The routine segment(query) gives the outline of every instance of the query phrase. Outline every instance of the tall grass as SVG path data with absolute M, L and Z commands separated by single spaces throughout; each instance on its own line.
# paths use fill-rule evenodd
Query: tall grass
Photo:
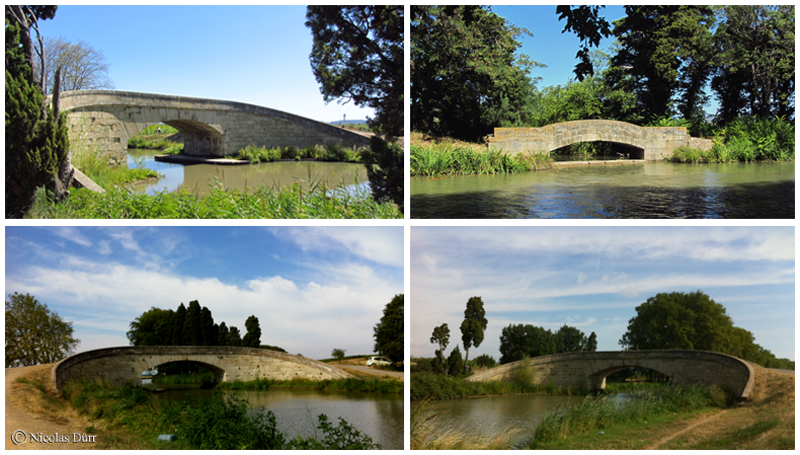
M 107 157 L 95 151 L 90 149 L 79 142 L 72 142 L 72 147 L 73 153 L 71 159 L 71 164 L 78 169 L 103 188 L 107 190 L 119 185 L 136 181 L 159 177 L 161 175 L 154 170 L 146 169 L 143 165 L 132 168 L 125 166 L 110 163 Z
M 522 372 L 517 377 L 507 381 L 470 382 L 449 376 L 431 373 L 411 373 L 411 401 L 432 400 L 443 400 L 492 395 L 517 394 L 526 393 L 578 394 L 583 395 L 585 391 L 577 389 L 558 387 L 553 384 L 539 385 L 532 384 L 532 372 L 526 380 L 526 373 Z
M 668 160 L 673 162 L 694 163 L 715 163 L 765 161 L 793 161 L 795 156 L 794 139 L 794 124 L 781 118 L 772 120 L 759 118 L 742 117 L 728 124 L 714 139 L 714 143 L 710 150 L 704 151 L 687 147 L 676 149 Z
M 260 187 L 242 191 L 225 189 L 218 183 L 207 196 L 194 195 L 184 190 L 173 193 L 159 193 L 155 195 L 133 194 L 121 189 L 112 189 L 100 195 L 84 189 L 73 190 L 67 200 L 56 203 L 41 190 L 36 193 L 33 206 L 27 216 L 31 218 L 137 219 L 242 219 L 246 218 L 263 219 L 287 218 L 308 219 L 403 218 L 402 213 L 390 202 L 378 203 L 373 200 L 369 189 L 359 186 L 354 190 L 347 189 L 342 182 L 337 188 L 327 189 L 322 181 L 296 182 L 289 187 L 275 188 Z
M 328 143 L 328 144 L 300 149 L 293 147 L 276 147 L 272 148 L 258 147 L 251 145 L 241 149 L 235 159 L 251 161 L 251 163 L 266 162 L 271 162 L 279 160 L 294 160 L 307 159 L 321 161 L 333 161 L 358 163 L 362 161 L 362 152 L 360 148 L 347 148 L 339 143 Z
M 477 174 L 496 174 L 515 173 L 551 167 L 553 161 L 548 153 L 527 153 L 512 155 L 496 150 L 477 150 L 473 148 L 443 143 L 426 146 L 412 145 L 410 158 L 411 166 L 410 172 L 412 176 L 466 175 Z
M 425 401 L 413 407 L 411 414 L 411 450 L 504 450 L 512 448 L 519 430 L 515 429 L 505 429 L 490 435 L 482 432 L 460 428 L 442 428 L 439 423 L 440 415 L 430 411 Z
M 615 425 L 644 421 L 660 414 L 690 411 L 711 407 L 725 407 L 731 404 L 731 396 L 717 387 L 709 387 L 701 385 L 694 385 L 686 387 L 662 385 L 658 390 L 639 398 L 620 403 L 606 396 L 587 396 L 581 404 L 568 408 L 560 407 L 544 413 L 535 431 L 534 439 L 530 448 L 536 448 L 540 445 L 553 441 L 566 439 L 571 436 Z

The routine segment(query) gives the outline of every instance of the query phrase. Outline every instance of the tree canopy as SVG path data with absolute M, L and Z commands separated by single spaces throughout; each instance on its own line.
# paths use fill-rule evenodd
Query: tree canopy
M 484 338 L 484 332 L 487 327 L 488 321 L 485 317 L 485 310 L 483 306 L 482 298 L 476 296 L 469 299 L 467 303 L 464 315 L 464 319 L 460 327 L 462 335 L 462 341 L 465 349 L 464 366 L 466 367 L 468 361 L 469 351 L 471 346 L 479 347 Z
M 114 86 L 108 74 L 109 68 L 102 51 L 96 49 L 88 43 L 82 41 L 72 43 L 61 38 L 46 37 L 45 42 L 45 77 L 44 86 L 46 91 L 52 87 L 57 67 L 62 69 L 62 90 L 66 91 L 100 89 L 112 89 Z
M 754 338 L 750 332 L 734 326 L 732 320 L 726 313 L 725 307 L 716 302 L 700 290 L 691 293 L 675 292 L 658 294 L 636 308 L 637 315 L 629 321 L 628 328 L 618 343 L 626 350 L 671 349 L 691 349 L 712 351 L 736 356 L 765 366 L 790 365 L 793 370 L 793 363 L 785 359 L 776 359 L 774 355 L 754 342 Z
M 377 134 L 370 140 L 370 149 L 362 154 L 375 201 L 392 200 L 403 212 L 404 194 L 404 163 L 402 147 L 395 143 L 394 138 L 403 136 L 404 122 L 404 7 L 400 5 L 368 5 L 346 6 L 331 5 L 327 6 L 308 6 L 306 26 L 311 29 L 314 41 L 310 56 L 311 66 L 326 102 L 338 99 L 347 102 L 352 100 L 356 105 L 372 107 L 377 115 L 368 120 L 369 127 Z
M 249 316 L 245 323 L 246 333 L 242 340 L 242 346 L 251 347 L 257 347 L 260 345 L 261 331 L 259 324 L 258 318 L 253 315 Z
M 374 348 L 377 353 L 389 357 L 392 362 L 401 362 L 404 358 L 404 294 L 398 294 L 386 305 L 379 323 L 374 326 L 374 337 L 375 341 Z
M 411 5 L 411 129 L 439 136 L 449 136 L 466 140 L 476 140 L 491 132 L 494 126 L 498 126 L 504 117 L 517 109 L 531 89 L 531 81 L 526 74 L 530 64 L 526 56 L 519 56 L 514 53 L 521 46 L 517 38 L 530 32 L 514 26 L 503 18 L 493 13 L 489 7 L 473 6 L 435 6 Z
M 28 294 L 13 293 L 7 297 L 5 311 L 5 368 L 51 363 L 61 360 L 71 353 L 78 345 L 80 341 L 73 336 L 74 330 L 71 322 L 66 322 L 56 313 L 50 311 L 46 304 L 39 302 L 35 297 Z

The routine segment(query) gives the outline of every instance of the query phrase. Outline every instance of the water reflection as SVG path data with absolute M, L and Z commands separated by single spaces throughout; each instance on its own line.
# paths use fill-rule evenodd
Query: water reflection
M 334 162 L 302 161 L 283 161 L 279 162 L 239 165 L 216 165 L 206 164 L 186 165 L 154 161 L 154 156 L 162 152 L 150 150 L 128 150 L 128 167 L 142 166 L 165 175 L 159 180 L 136 185 L 134 191 L 138 193 L 154 194 L 162 191 L 173 192 L 183 188 L 194 194 L 206 195 L 214 185 L 220 185 L 225 188 L 242 190 L 262 186 L 273 188 L 290 186 L 294 183 L 299 183 L 305 188 L 318 184 L 324 184 L 328 188 L 336 188 L 342 183 L 352 188 L 357 181 L 362 186 L 369 185 L 365 168 L 362 164 Z
M 413 178 L 411 185 L 411 217 L 416 218 L 794 218 L 794 163 L 717 164 L 697 165 L 658 162 L 636 165 L 601 165 L 510 175 L 433 178 Z
M 227 394 L 246 399 L 253 409 L 264 408 L 272 411 L 276 416 L 278 429 L 292 439 L 296 435 L 310 436 L 315 434 L 318 414 L 325 414 L 330 422 L 338 426 L 340 416 L 360 431 L 368 435 L 386 449 L 403 449 L 404 438 L 403 433 L 403 399 L 401 395 L 384 395 L 353 392 L 337 392 L 306 390 L 286 390 L 274 389 L 266 391 L 223 391 Z M 182 400 L 187 396 L 194 397 L 206 397 L 219 391 L 212 390 L 190 389 L 192 390 L 170 390 L 152 395 L 159 399 Z

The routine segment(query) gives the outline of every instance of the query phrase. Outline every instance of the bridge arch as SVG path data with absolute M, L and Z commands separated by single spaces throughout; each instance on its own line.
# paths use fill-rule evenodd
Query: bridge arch
M 146 127 L 159 123 L 164 123 L 175 127 L 184 134 L 185 154 L 219 157 L 235 155 L 241 149 L 249 145 L 262 146 L 267 148 L 292 146 L 302 148 L 328 143 L 338 143 L 350 147 L 369 146 L 369 139 L 360 134 L 320 122 L 278 110 L 238 102 L 135 92 L 100 90 L 64 91 L 60 97 L 61 110 L 66 113 L 71 134 L 75 137 L 82 137 L 94 148 L 118 162 L 124 161 L 128 139 Z
M 605 379 L 609 374 L 629 367 L 641 367 L 651 369 L 669 376 L 674 384 L 678 385 L 697 383 L 720 386 L 730 391 L 740 398 L 748 400 L 754 385 L 754 373 L 752 367 L 745 361 L 732 356 L 713 352 L 689 350 L 653 350 L 651 351 L 618 351 L 565 353 L 531 358 L 528 366 L 532 371 L 534 383 L 542 385 L 552 383 L 558 386 L 578 389 L 601 390 L 605 389 Z M 474 374 L 465 380 L 472 381 L 504 380 L 510 377 L 512 371 L 525 367 L 524 361 L 517 361 Z
M 188 361 L 208 365 L 220 378 L 219 382 L 244 381 L 259 379 L 289 380 L 295 378 L 318 380 L 354 377 L 344 371 L 320 362 L 300 356 L 258 348 L 201 346 L 139 346 L 137 347 L 116 347 L 88 351 L 70 356 L 55 364 L 51 373 L 51 378 L 54 389 L 59 392 L 68 381 L 79 379 L 91 380 L 103 379 L 114 385 L 122 385 L 126 383 L 141 385 L 141 373 L 163 364 L 178 361 Z
M 658 160 L 670 155 L 678 147 L 690 145 L 699 148 L 709 148 L 712 142 L 689 137 L 685 127 L 642 127 L 626 122 L 611 120 L 579 120 L 553 124 L 537 128 L 495 128 L 493 135 L 489 137 L 489 146 L 509 153 L 532 152 L 549 152 L 576 143 L 602 141 L 628 146 L 642 151 L 641 158 L 648 160 Z

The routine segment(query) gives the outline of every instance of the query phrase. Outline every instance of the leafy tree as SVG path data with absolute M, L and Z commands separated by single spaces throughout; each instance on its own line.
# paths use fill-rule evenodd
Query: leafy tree
M 245 326 L 247 331 L 242 341 L 242 346 L 251 347 L 257 347 L 260 345 L 261 331 L 259 324 L 258 318 L 252 315 L 246 319 Z
M 439 346 L 439 349 L 435 352 L 437 352 L 437 356 L 443 365 L 445 360 L 443 354 L 446 348 L 449 343 L 450 331 L 448 325 L 445 323 L 440 326 L 434 328 L 432 335 L 430 339 L 430 342 Z
M 411 5 L 411 129 L 438 136 L 449 136 L 466 140 L 476 140 L 491 132 L 493 127 L 499 125 L 505 112 L 513 112 L 523 105 L 531 90 L 531 81 L 527 75 L 531 63 L 527 57 L 515 53 L 520 46 L 519 36 L 531 33 L 524 29 L 516 27 L 491 11 L 489 7 L 471 6 L 437 6 Z
M 55 313 L 50 311 L 45 304 L 41 303 L 34 297 L 29 294 L 13 293 L 6 302 L 5 315 L 5 368 L 51 363 L 61 360 L 74 350 L 81 341 L 73 337 L 74 330 L 71 322 L 66 322 Z
M 219 325 L 217 339 L 219 346 L 225 346 L 228 344 L 229 330 L 225 322 L 221 322 Z
M 339 361 L 343 360 L 344 359 L 346 350 L 336 348 L 332 350 L 331 355 L 331 356 Z
M 362 154 L 375 201 L 392 200 L 403 210 L 404 161 L 402 148 L 394 143 L 394 138 L 403 136 L 404 120 L 404 71 L 403 5 L 332 6 L 308 6 L 306 26 L 311 29 L 314 40 L 310 60 L 315 77 L 320 84 L 323 97 L 326 102 L 336 99 L 353 102 L 359 106 L 368 106 L 375 109 L 376 117 L 368 120 L 369 127 L 377 134 L 371 139 L 370 151 Z
M 712 81 L 712 86 L 720 102 L 720 117 L 726 124 L 745 112 L 767 118 L 773 115 L 790 117 L 794 115 L 795 36 L 794 5 L 769 6 L 765 5 L 731 5 L 719 7 L 720 23 L 714 36 L 716 53 L 718 61 Z
M 470 347 L 474 346 L 479 347 L 483 340 L 488 321 L 485 317 L 485 312 L 481 297 L 472 297 L 468 300 L 465 312 L 465 318 L 461 325 L 462 341 L 465 348 L 465 355 L 464 366 L 466 369 Z
M 171 323 L 174 311 L 151 307 L 151 309 L 146 311 L 130 323 L 130 331 L 127 332 L 127 336 L 132 346 L 146 346 L 171 345 Z
M 5 130 L 6 158 L 5 162 L 6 172 L 5 188 L 6 200 L 6 218 L 20 218 L 31 206 L 35 189 L 44 185 L 57 201 L 66 196 L 73 177 L 69 163 L 69 149 L 66 117 L 59 112 L 59 91 L 58 80 L 52 102 L 53 108 L 49 110 L 45 107 L 42 80 L 37 81 L 32 69 L 34 60 L 34 46 L 31 39 L 31 28 L 35 31 L 40 43 L 38 52 L 41 56 L 41 38 L 38 34 L 38 20 L 52 18 L 57 7 L 7 5 L 5 9 L 6 15 L 6 50 L 5 97 L 6 115 Z
M 398 294 L 386 305 L 379 323 L 374 326 L 374 335 L 375 341 L 374 350 L 382 355 L 389 357 L 392 362 L 398 362 L 404 360 L 404 294 Z
M 234 326 L 231 326 L 228 334 L 226 346 L 242 346 L 242 339 L 238 328 Z
M 474 364 L 480 367 L 485 367 L 490 368 L 494 367 L 497 363 L 492 357 L 486 354 L 481 354 L 473 360 Z
M 183 328 L 187 310 L 183 303 L 181 303 L 173 315 L 171 326 L 172 327 L 171 334 L 171 338 L 172 340 L 171 345 L 179 346 L 188 344 L 186 340 L 183 339 Z
M 582 42 L 581 46 L 576 55 L 580 62 L 576 66 L 574 71 L 579 82 L 583 81 L 586 75 L 594 75 L 594 65 L 590 58 L 589 48 L 598 46 L 602 38 L 610 36 L 610 25 L 606 19 L 598 14 L 600 9 L 605 7 L 601 5 L 560 5 L 555 8 L 560 20 L 566 19 L 566 23 L 562 32 L 573 31 Z
M 504 364 L 516 361 L 521 360 L 525 357 L 535 357 L 552 354 L 557 351 L 555 335 L 550 330 L 530 325 L 516 324 L 518 325 L 510 325 L 502 329 L 500 340 L 500 350 L 501 354 L 500 363 Z
M 202 345 L 209 346 L 214 346 L 218 345 L 218 327 L 214 322 L 211 311 L 207 307 L 203 306 L 200 315 L 200 322 L 202 337 Z
M 725 352 L 733 325 L 723 306 L 713 301 L 709 296 L 698 290 L 691 293 L 672 292 L 668 294 L 662 293 L 650 298 L 644 303 L 636 307 L 637 316 L 629 321 L 628 328 L 619 342 L 625 350 L 660 349 L 692 349 Z
M 588 338 L 586 345 L 586 351 L 593 352 L 597 351 L 597 337 L 595 333 L 596 332 L 591 332 L 590 336 Z
M 53 85 L 56 68 L 62 68 L 62 90 L 66 91 L 100 89 L 110 89 L 115 88 L 108 75 L 108 65 L 102 52 L 93 48 L 90 44 L 80 41 L 74 44 L 60 38 L 47 37 L 45 41 L 45 90 Z
M 183 330 L 181 338 L 184 345 L 195 346 L 203 345 L 202 338 L 201 313 L 202 311 L 198 301 L 196 300 L 191 301 L 187 309 L 183 325 Z
M 585 350 L 586 338 L 583 332 L 576 328 L 565 325 L 558 330 L 555 335 L 557 353 L 562 353 L 577 352 Z
M 447 370 L 450 375 L 455 376 L 462 374 L 465 368 L 465 364 L 462 358 L 460 349 L 458 344 L 451 352 L 447 360 Z
M 617 54 L 612 60 L 612 66 L 626 68 L 634 81 L 634 87 L 640 107 L 646 120 L 652 120 L 673 114 L 673 97 L 681 90 L 681 96 L 678 101 L 680 112 L 688 118 L 698 111 L 704 100 L 702 91 L 710 74 L 713 53 L 711 29 L 716 19 L 711 7 L 695 5 L 625 5 L 626 16 L 614 22 L 613 33 L 621 45 Z

